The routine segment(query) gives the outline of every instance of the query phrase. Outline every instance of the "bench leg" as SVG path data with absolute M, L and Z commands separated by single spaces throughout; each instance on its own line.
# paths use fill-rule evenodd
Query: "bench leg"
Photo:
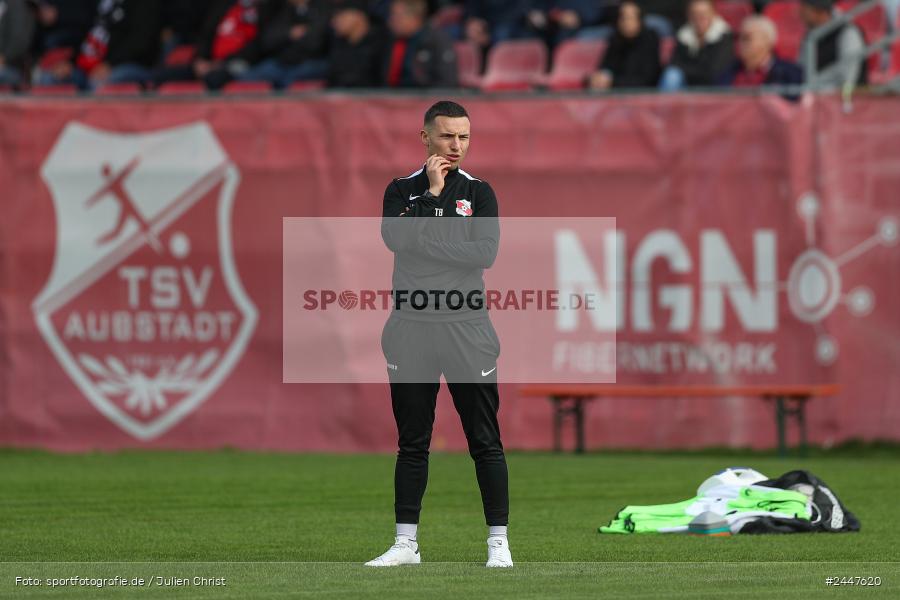
M 799 433 L 799 456 L 804 457 L 807 455 L 807 437 L 805 413 L 805 409 L 808 397 L 799 397 L 794 398 L 795 406 L 792 410 L 798 425 Z
M 553 450 L 557 453 L 561 452 L 561 435 L 564 413 L 564 409 L 562 405 L 562 398 L 553 396 L 551 400 L 553 407 Z
M 584 415 L 586 398 L 577 397 L 553 396 L 550 399 L 553 409 L 553 450 L 558 453 L 562 451 L 562 429 L 567 416 L 572 415 L 574 419 L 575 453 L 583 453 L 585 449 L 585 422 Z
M 787 421 L 789 417 L 793 417 L 798 427 L 799 441 L 798 452 L 799 456 L 806 456 L 807 450 L 807 437 L 805 413 L 806 402 L 810 396 L 775 396 L 775 402 L 778 456 L 783 458 L 787 456 L 788 450 L 786 438 Z M 793 405 L 788 406 L 789 400 Z
M 776 424 L 777 434 L 778 456 L 784 459 L 787 455 L 786 438 L 786 413 L 785 398 L 782 396 L 776 396 L 775 400 Z
M 574 398 L 573 413 L 574 412 L 576 441 L 575 446 L 575 453 L 579 454 L 583 454 L 585 450 L 584 398 Z

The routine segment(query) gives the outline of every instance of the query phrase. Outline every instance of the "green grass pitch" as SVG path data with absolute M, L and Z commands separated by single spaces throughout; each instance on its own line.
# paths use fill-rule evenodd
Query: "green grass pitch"
M 366 569 L 361 563 L 385 550 L 393 538 L 393 456 L 244 453 L 240 452 L 133 452 L 66 455 L 4 449 L 0 456 L 0 598 L 294 598 L 701 598 L 744 597 L 810 598 L 824 596 L 900 597 L 900 535 L 896 517 L 900 486 L 900 462 L 894 454 L 823 456 L 782 460 L 762 455 L 706 454 L 594 453 L 582 456 L 511 452 L 508 456 L 511 498 L 510 544 L 517 567 L 510 570 L 484 569 L 486 532 L 472 462 L 466 454 L 433 454 L 419 534 L 423 565 L 382 570 Z M 773 477 L 793 468 L 807 468 L 823 478 L 862 521 L 862 533 L 699 538 L 677 535 L 605 536 L 596 532 L 622 505 L 671 502 L 690 497 L 703 478 L 728 465 L 749 465 Z M 143 577 L 145 587 L 57 587 L 16 585 L 16 577 L 51 578 Z M 159 586 L 156 577 L 225 577 L 226 586 Z M 825 586 L 825 577 L 881 577 L 880 587 Z

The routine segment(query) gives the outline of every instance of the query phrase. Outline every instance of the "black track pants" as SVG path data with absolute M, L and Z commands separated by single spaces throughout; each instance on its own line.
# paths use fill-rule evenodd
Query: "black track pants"
M 497 383 L 496 360 L 499 355 L 499 342 L 488 317 L 459 322 L 430 322 L 406 320 L 392 316 L 384 327 L 382 347 L 387 359 L 393 410 L 398 430 L 398 452 L 395 471 L 395 510 L 397 523 L 418 523 L 422 499 L 427 485 L 429 453 L 440 375 L 444 374 L 467 439 L 469 452 L 474 461 L 487 525 L 507 525 L 509 509 L 507 468 L 497 418 L 499 399 Z

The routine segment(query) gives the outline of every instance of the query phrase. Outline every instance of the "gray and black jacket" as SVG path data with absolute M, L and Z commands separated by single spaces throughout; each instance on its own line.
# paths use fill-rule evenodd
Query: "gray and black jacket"
M 497 256 L 500 238 L 498 205 L 492 186 L 460 169 L 451 170 L 446 176 L 443 190 L 437 198 L 426 193 L 430 186 L 424 167 L 407 177 L 395 179 L 387 186 L 384 197 L 381 233 L 388 248 L 395 253 L 393 277 L 394 314 L 402 318 L 437 321 L 458 321 L 484 317 L 487 313 L 485 305 L 483 270 L 492 266 Z M 418 290 L 420 307 L 423 293 L 427 295 L 427 306 L 418 308 L 411 295 Z M 458 301 L 461 297 L 465 300 L 460 307 Z

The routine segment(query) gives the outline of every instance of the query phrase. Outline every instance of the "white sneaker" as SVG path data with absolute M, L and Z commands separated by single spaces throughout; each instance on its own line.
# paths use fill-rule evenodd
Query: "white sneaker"
M 510 552 L 507 538 L 504 536 L 494 536 L 488 538 L 487 542 L 488 550 L 488 558 L 485 567 L 513 567 L 513 563 Z
M 376 567 L 386 567 L 403 565 L 408 564 L 421 564 L 421 558 L 417 542 L 402 536 L 395 537 L 395 543 L 382 555 L 365 563 L 365 566 Z

